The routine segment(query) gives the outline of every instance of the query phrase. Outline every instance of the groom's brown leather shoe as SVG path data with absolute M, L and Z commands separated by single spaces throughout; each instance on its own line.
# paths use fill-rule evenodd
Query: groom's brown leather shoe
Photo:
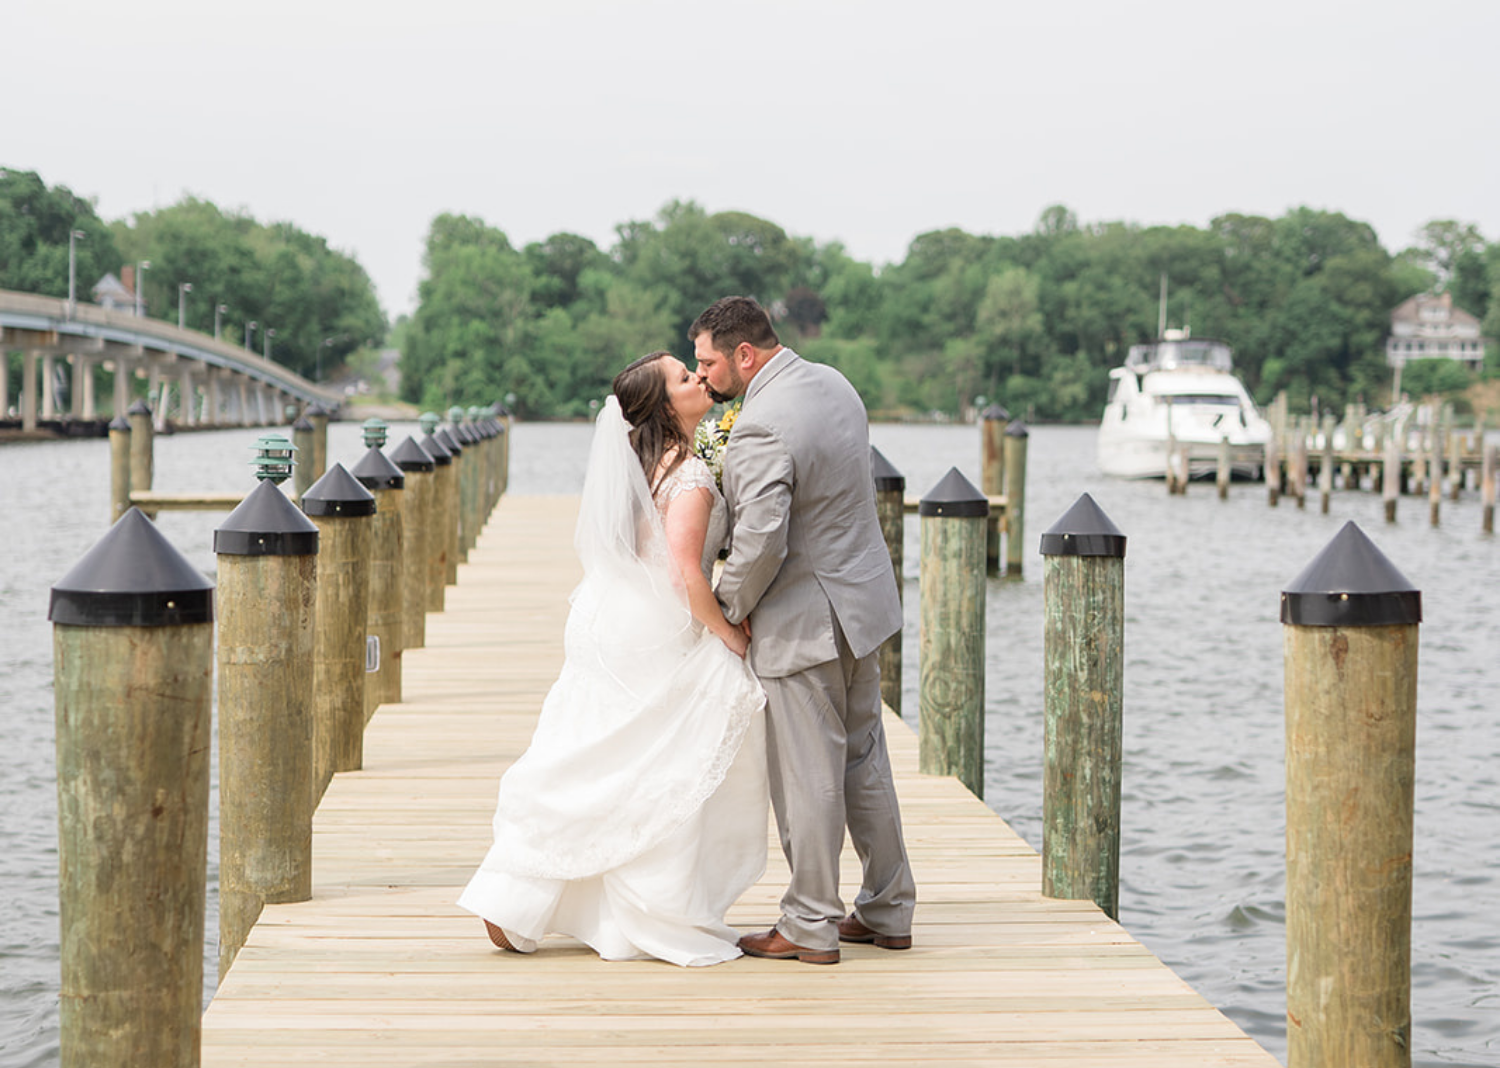
M 511 944 L 501 928 L 485 920 L 485 927 L 491 941 L 498 948 L 511 952 L 520 952 Z
M 796 959 L 804 963 L 815 964 L 838 964 L 841 952 L 836 948 L 829 950 L 816 950 L 797 946 L 784 937 L 775 927 L 764 933 L 741 936 L 738 942 L 739 947 L 747 956 L 775 959 Z
M 912 940 L 910 935 L 886 935 L 878 933 L 864 925 L 851 913 L 837 924 L 840 941 L 855 943 L 872 943 L 878 947 L 893 950 L 904 950 L 911 948 Z

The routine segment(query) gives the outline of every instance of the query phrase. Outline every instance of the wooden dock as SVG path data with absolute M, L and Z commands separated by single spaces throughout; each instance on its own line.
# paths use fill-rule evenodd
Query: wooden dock
M 267 907 L 204 1016 L 203 1063 L 208 1068 L 263 1066 L 741 1064 L 880 1066 L 1011 1064 L 1276 1068 L 1277 1062 L 1090 902 L 1047 901 L 1039 895 L 1041 860 L 997 816 L 953 779 L 920 776 L 915 733 L 894 717 L 886 723 L 919 894 L 912 951 L 847 945 L 837 968 L 748 959 L 700 970 L 656 962 L 605 963 L 579 944 L 553 937 L 529 958 L 494 950 L 477 919 L 453 903 L 488 846 L 498 776 L 525 749 L 543 696 L 560 669 L 562 624 L 578 569 L 571 547 L 576 498 L 505 498 L 495 512 L 440 613 L 428 616 L 426 648 L 405 654 L 405 703 L 380 707 L 366 732 L 363 770 L 334 776 L 314 820 L 314 900 Z M 769 870 L 728 917 L 746 931 L 774 921 L 786 870 L 768 832 Z M 858 862 L 846 848 L 844 882 L 850 895 L 858 884 Z

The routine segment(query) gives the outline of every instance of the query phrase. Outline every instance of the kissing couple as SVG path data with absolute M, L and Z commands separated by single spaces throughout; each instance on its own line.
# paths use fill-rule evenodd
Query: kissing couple
M 530 747 L 501 778 L 492 846 L 457 903 L 482 918 L 493 943 L 503 950 L 530 954 L 547 933 L 571 935 L 610 960 L 654 958 L 689 966 L 717 964 L 742 955 L 835 965 L 841 941 L 909 948 L 915 895 L 881 719 L 878 648 L 902 623 L 900 600 L 875 506 L 866 411 L 856 391 L 836 369 L 804 360 L 780 342 L 766 310 L 748 297 L 722 297 L 691 326 L 697 369 L 656 351 L 620 371 L 595 427 L 575 538 L 585 577 L 572 595 L 562 671 L 545 700 Z M 724 922 L 727 911 L 765 870 L 768 794 L 791 875 L 776 925 L 744 936 Z M 744 398 L 723 453 L 722 489 L 693 447 L 695 429 L 716 401 Z M 839 894 L 839 861 L 846 826 L 862 864 L 862 884 L 848 915 Z M 728 552 L 716 587 L 712 566 L 727 543 Z

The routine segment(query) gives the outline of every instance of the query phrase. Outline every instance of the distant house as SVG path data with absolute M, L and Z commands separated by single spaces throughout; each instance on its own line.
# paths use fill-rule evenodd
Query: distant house
M 134 311 L 135 299 L 134 292 L 123 283 L 112 273 L 107 274 L 94 285 L 92 291 L 95 303 L 107 309 L 116 309 L 130 311 Z
M 1391 335 L 1387 341 L 1387 360 L 1389 365 L 1399 369 L 1411 360 L 1441 358 L 1460 361 L 1472 370 L 1478 370 L 1483 364 L 1485 340 L 1481 335 L 1481 323 L 1475 316 L 1453 305 L 1451 292 L 1438 294 L 1421 294 L 1408 299 L 1393 310 L 1391 317 Z

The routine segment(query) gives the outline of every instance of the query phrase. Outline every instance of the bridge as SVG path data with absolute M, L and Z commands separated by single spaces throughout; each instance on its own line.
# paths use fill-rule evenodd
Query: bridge
M 100 368 L 113 373 L 112 415 L 123 415 L 131 403 L 133 381 L 145 378 L 158 428 L 164 428 L 170 419 L 177 427 L 282 424 L 286 404 L 317 404 L 336 408 L 343 397 L 248 349 L 202 333 L 157 320 L 62 299 L 0 290 L 0 418 L 10 412 L 9 352 L 22 352 L 21 388 L 17 397 L 21 430 L 34 432 L 43 421 L 61 420 L 87 423 L 101 418 L 94 378 Z M 70 367 L 71 380 L 59 375 Z M 68 403 L 59 403 L 65 391 Z

